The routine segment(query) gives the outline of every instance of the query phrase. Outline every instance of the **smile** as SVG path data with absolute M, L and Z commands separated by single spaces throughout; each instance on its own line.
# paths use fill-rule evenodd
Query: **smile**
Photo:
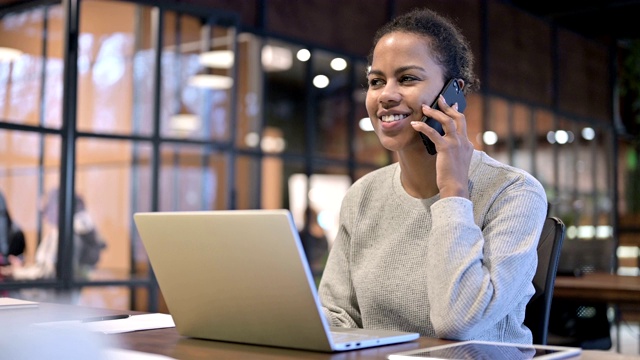
M 388 123 L 398 121 L 408 117 L 408 115 L 385 115 L 380 117 L 380 121 Z

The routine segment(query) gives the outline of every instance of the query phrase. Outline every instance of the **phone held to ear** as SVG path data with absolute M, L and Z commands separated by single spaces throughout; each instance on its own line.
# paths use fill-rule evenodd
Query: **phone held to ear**
M 443 89 L 440 93 L 451 107 L 454 103 L 458 103 L 458 111 L 462 113 L 466 107 L 466 100 L 462 89 L 459 85 L 457 79 L 450 79 L 445 85 Z M 441 124 L 436 120 L 426 116 L 423 116 L 422 121 L 436 130 L 440 135 L 444 136 L 444 131 Z M 435 146 L 431 140 L 427 136 L 422 133 L 419 133 L 426 148 L 429 154 L 434 155 L 437 153 Z M 438 109 L 438 100 L 439 96 L 437 96 L 430 108 Z

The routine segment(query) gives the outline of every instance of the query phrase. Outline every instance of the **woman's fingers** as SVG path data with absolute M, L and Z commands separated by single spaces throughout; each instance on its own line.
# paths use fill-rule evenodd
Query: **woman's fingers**
M 464 115 L 457 111 L 458 107 L 457 103 L 450 106 L 448 105 L 442 95 L 439 95 L 438 102 L 438 109 L 433 109 L 427 105 L 422 104 L 422 113 L 441 124 L 444 134 L 445 135 L 439 133 L 431 127 L 422 122 L 411 123 L 415 130 L 424 133 L 435 144 L 440 144 L 443 140 L 444 136 L 448 134 L 451 136 L 456 133 L 466 138 L 466 121 Z
M 449 106 L 443 96 L 439 95 L 438 101 L 438 105 L 441 110 L 448 117 L 444 121 L 440 121 L 444 128 L 446 133 L 452 133 L 457 132 L 462 135 L 466 136 L 466 123 L 464 115 L 458 111 L 458 103 L 454 103 L 453 105 Z

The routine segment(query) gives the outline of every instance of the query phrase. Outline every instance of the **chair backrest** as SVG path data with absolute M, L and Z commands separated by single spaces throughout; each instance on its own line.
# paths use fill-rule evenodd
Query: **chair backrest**
M 553 294 L 554 285 L 565 232 L 565 225 L 559 218 L 553 217 L 548 217 L 545 221 L 537 248 L 538 258 L 538 265 L 533 281 L 536 292 L 530 300 L 527 306 L 524 324 L 532 331 L 533 339 L 533 343 L 546 345 L 549 322 L 550 311 Z

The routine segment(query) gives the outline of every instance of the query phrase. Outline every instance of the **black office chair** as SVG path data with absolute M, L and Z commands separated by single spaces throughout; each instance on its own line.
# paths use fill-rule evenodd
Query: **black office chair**
M 609 306 L 608 302 L 568 299 L 554 299 L 551 309 L 547 343 L 551 345 L 556 345 L 578 347 L 585 349 L 609 350 L 612 346 L 611 328 L 612 324 L 609 313 Z M 615 245 L 612 240 L 588 240 L 570 239 L 564 242 L 558 272 L 564 274 L 578 276 L 592 272 L 611 272 L 613 267 L 613 261 L 615 257 Z
M 565 232 L 565 225 L 559 218 L 553 217 L 548 217 L 545 221 L 537 248 L 538 256 L 538 265 L 533 281 L 534 286 L 536 291 L 527 305 L 524 323 L 532 332 L 534 344 L 547 344 L 547 338 L 551 305 L 552 301 L 554 285 Z

